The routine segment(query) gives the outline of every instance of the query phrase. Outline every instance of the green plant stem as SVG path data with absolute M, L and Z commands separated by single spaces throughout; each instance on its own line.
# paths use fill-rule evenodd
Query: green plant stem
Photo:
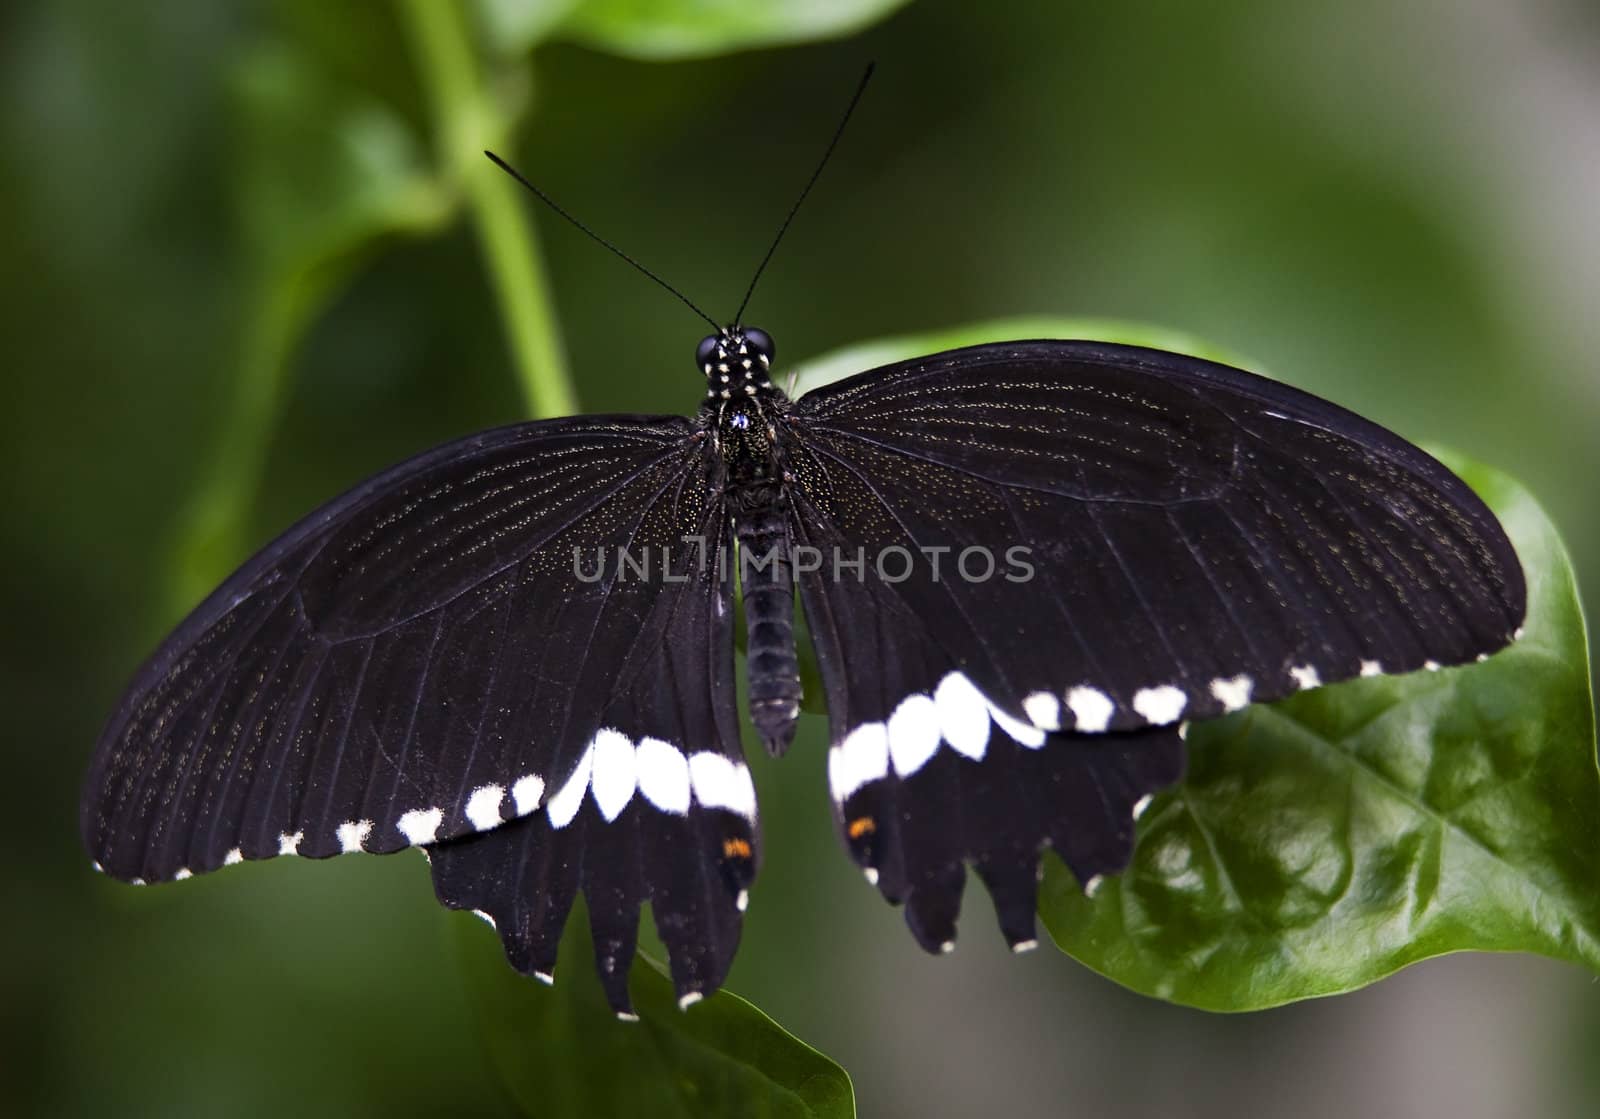
M 507 126 L 488 98 L 476 62 L 465 5 L 455 0 L 400 0 L 400 10 L 433 111 L 442 165 L 462 184 L 488 265 L 493 288 L 528 409 L 536 417 L 568 414 L 576 410 L 576 400 L 566 368 L 555 315 L 543 271 L 535 230 L 513 181 L 493 167 L 482 153 L 502 140 Z

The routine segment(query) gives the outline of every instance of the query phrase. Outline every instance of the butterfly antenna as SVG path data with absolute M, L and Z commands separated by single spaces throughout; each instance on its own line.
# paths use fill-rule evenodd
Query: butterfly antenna
M 791 208 L 752 278 L 733 322 L 742 323 L 743 314 L 754 292 L 756 285 L 795 216 L 812 188 L 818 180 L 840 139 L 851 116 L 860 100 L 875 69 L 875 63 L 869 63 L 832 137 L 815 170 Z
M 686 296 L 648 268 L 570 214 L 541 189 L 493 152 L 485 150 L 484 154 L 496 165 L 512 177 L 564 219 L 680 300 L 720 334 L 724 327 L 702 310 Z

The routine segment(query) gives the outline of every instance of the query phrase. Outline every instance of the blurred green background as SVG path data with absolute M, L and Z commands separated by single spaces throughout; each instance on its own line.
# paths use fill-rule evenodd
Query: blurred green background
M 417 857 L 270 864 L 169 890 L 131 891 L 93 877 L 76 840 L 76 788 L 99 725 L 139 660 L 211 578 L 317 502 L 409 452 L 526 413 L 509 339 L 449 162 L 448 138 L 415 36 L 416 4 L 50 2 L 0 10 L 0 318 L 11 356 L 4 424 L 4 640 L 6 919 L 0 926 L 0 1041 L 9 1114 L 504 1114 L 459 973 L 455 916 L 440 912 Z M 535 6 L 488 0 L 456 13 L 478 33 L 475 61 L 514 158 L 558 198 L 717 313 L 728 313 L 869 57 L 881 64 L 873 90 L 746 316 L 777 336 L 781 363 L 862 339 L 1023 313 L 1106 315 L 1188 330 L 1423 442 L 1451 445 L 1516 475 L 1541 496 L 1568 540 L 1586 592 L 1600 586 L 1600 518 L 1593 509 L 1600 421 L 1600 10 L 1575 0 L 984 4 L 918 0 L 859 34 L 823 43 L 658 62 L 564 40 L 524 50 Z M 1353 995 L 1226 1019 L 1130 995 L 1050 950 L 1013 961 L 973 889 L 961 952 L 928 960 L 836 849 L 825 809 L 820 719 L 781 764 L 756 756 L 768 852 L 730 985 L 851 1070 L 863 1114 L 1304 1115 L 1591 1115 L 1600 1110 L 1600 990 L 1579 970 L 1529 957 L 1436 959 Z M 529 201 L 573 384 L 583 410 L 685 411 L 697 404 L 696 319 Z

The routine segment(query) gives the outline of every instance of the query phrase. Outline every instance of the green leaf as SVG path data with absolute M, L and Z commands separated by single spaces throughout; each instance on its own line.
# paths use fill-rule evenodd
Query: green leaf
M 216 461 L 184 512 L 171 595 L 174 609 L 187 607 L 212 587 L 247 550 L 245 523 L 265 455 L 286 397 L 293 354 L 303 333 L 342 288 L 361 260 L 385 235 L 433 232 L 448 220 L 454 204 L 425 171 L 420 145 L 404 121 L 381 102 L 327 74 L 311 55 L 286 46 L 268 46 L 248 57 L 235 74 L 234 103 L 239 166 L 235 190 L 250 287 L 249 305 L 241 336 L 233 397 L 221 427 Z
M 663 1119 L 727 1116 L 821 1117 L 847 1119 L 855 1114 L 852 1086 L 844 1069 L 791 1035 L 751 1004 L 724 989 L 685 1011 L 677 1008 L 671 983 L 661 966 L 641 952 L 629 980 L 640 1022 L 619 1022 L 606 1004 L 596 977 L 581 902 L 576 906 L 561 947 L 554 986 L 547 987 L 510 970 L 495 937 L 475 921 L 451 915 L 489 1056 L 510 1096 L 528 1116 L 642 1114 Z
M 906 0 L 617 0 L 479 0 L 483 20 L 497 49 L 510 52 L 527 50 L 547 36 L 574 40 L 594 48 L 637 58 L 668 59 L 711 56 L 739 50 L 844 36 L 863 29 L 904 5 Z
M 1435 673 L 1350 681 L 1191 728 L 1189 775 L 1181 786 L 1158 797 L 1142 819 L 1131 869 L 1088 900 L 1060 865 L 1050 859 L 1039 905 L 1047 928 L 1062 949 L 1101 973 L 1142 993 L 1206 1009 L 1240 1011 L 1354 989 L 1420 959 L 1458 950 L 1524 950 L 1600 969 L 1600 792 L 1585 629 L 1569 560 L 1552 525 L 1533 499 L 1510 478 L 1449 454 L 1444 460 L 1487 500 L 1517 546 L 1529 583 L 1529 613 L 1524 639 L 1484 663 Z M 978 341 L 1025 337 L 1087 337 L 1148 344 L 1216 357 L 1216 350 L 1164 332 L 1100 321 L 1014 320 L 863 347 L 806 366 L 802 388 L 886 361 Z

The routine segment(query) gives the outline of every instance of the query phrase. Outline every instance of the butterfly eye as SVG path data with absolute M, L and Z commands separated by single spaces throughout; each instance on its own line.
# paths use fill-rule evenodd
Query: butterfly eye
M 775 345 L 770 335 L 758 328 L 746 327 L 743 331 L 744 340 L 749 349 L 754 353 L 764 356 L 768 365 L 775 359 Z
M 718 335 L 708 335 L 699 342 L 696 352 L 696 366 L 703 370 L 707 364 L 713 361 L 716 357 L 720 339 Z

